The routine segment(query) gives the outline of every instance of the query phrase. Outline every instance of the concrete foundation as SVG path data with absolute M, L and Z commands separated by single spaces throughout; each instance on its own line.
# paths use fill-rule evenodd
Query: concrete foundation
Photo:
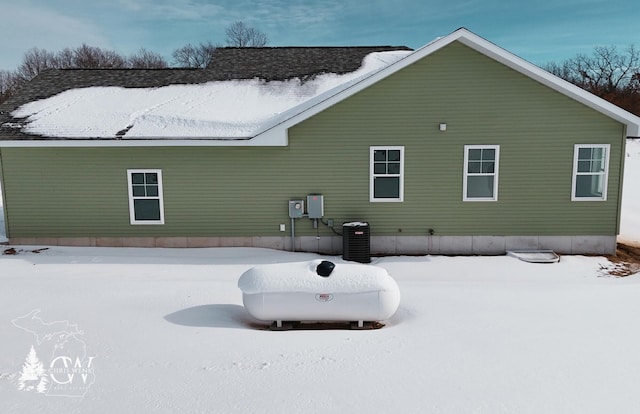
M 616 254 L 616 236 L 371 236 L 370 250 L 373 255 L 503 255 L 508 250 L 552 250 L 561 254 Z M 52 238 L 10 238 L 9 243 L 16 245 L 54 245 L 77 246 L 116 247 L 201 248 L 206 247 L 256 247 L 292 251 L 291 238 L 285 237 L 108 237 Z M 335 255 L 342 254 L 343 241 L 341 236 L 321 237 L 295 237 L 295 251 Z

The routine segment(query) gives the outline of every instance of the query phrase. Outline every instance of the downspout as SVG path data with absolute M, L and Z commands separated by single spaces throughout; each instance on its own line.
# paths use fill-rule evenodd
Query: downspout
M 8 217 L 6 201 L 5 193 L 6 191 L 6 186 L 4 182 L 4 167 L 2 159 L 4 153 L 1 147 L 0 150 L 0 201 L 2 205 L 3 214 L 4 222 L 4 231 L 6 239 L 9 240 L 8 221 Z
M 291 251 L 294 252 L 295 252 L 295 220 L 292 216 L 291 221 Z
M 620 166 L 619 178 L 618 193 L 617 208 L 616 227 L 616 239 L 619 234 L 620 236 L 621 224 L 621 215 L 622 203 L 625 165 L 626 161 L 626 148 L 627 140 L 631 138 L 627 136 L 627 126 L 623 125 L 622 141 L 620 157 L 621 157 Z

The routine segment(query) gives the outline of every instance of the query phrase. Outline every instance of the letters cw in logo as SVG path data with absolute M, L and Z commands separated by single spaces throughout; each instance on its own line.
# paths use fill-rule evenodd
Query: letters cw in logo
M 95 357 L 88 357 L 86 367 L 83 365 L 83 361 L 76 357 L 75 363 L 69 356 L 59 356 L 51 361 L 49 372 L 51 380 L 56 383 L 62 385 L 66 385 L 73 384 L 75 376 L 79 374 L 82 379 L 83 385 L 86 385 L 89 374 L 93 372 L 92 362 Z

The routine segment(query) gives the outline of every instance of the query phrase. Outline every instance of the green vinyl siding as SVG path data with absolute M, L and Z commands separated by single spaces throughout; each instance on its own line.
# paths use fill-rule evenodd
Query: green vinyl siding
M 528 235 L 596 234 L 611 235 L 617 234 L 622 160 L 625 130 L 623 125 L 460 44 L 455 43 L 449 46 L 293 128 L 290 135 L 291 146 L 303 145 L 317 152 L 327 147 L 339 148 L 334 157 L 333 174 L 351 176 L 353 170 L 364 171 L 362 164 L 356 169 L 353 153 L 363 154 L 369 146 L 405 145 L 404 202 L 395 204 L 357 204 L 353 198 L 363 199 L 368 188 L 362 184 L 343 197 L 362 209 L 362 218 L 370 222 L 373 234 L 425 235 L 430 227 L 439 235 Z M 580 203 L 570 201 L 574 147 L 575 143 L 611 143 L 611 153 L 607 201 Z M 489 203 L 462 202 L 464 145 L 500 145 L 500 161 L 498 201 Z M 447 124 L 447 131 L 439 131 L 440 122 Z
M 121 148 L 1 148 L 9 237 L 218 236 L 284 236 L 278 224 L 289 224 L 288 200 L 312 194 L 324 194 L 326 218 L 333 218 L 336 224 L 357 219 L 371 223 L 371 235 L 424 235 L 433 228 L 436 235 L 611 235 L 617 234 L 625 126 L 458 43 L 452 44 L 289 129 L 288 147 L 199 147 Z M 611 144 L 607 200 L 598 202 L 571 202 L 574 144 Z M 463 202 L 464 145 L 500 145 L 498 200 L 494 202 Z M 157 169 L 162 171 L 165 221 L 164 225 L 138 226 L 129 224 L 127 169 Z M 369 201 L 370 147 L 404 146 L 404 198 L 402 202 L 378 203 Z M 333 235 L 325 226 L 313 230 L 311 220 L 304 218 L 296 221 L 296 235 Z M 447 123 L 447 131 L 439 131 L 439 123 Z

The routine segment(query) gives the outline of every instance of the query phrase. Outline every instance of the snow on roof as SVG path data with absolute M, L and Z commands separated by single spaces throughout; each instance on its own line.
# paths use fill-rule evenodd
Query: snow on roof
M 202 84 L 174 85 L 152 88 L 92 87 L 69 90 L 48 98 L 28 103 L 15 110 L 11 116 L 27 119 L 22 132 L 48 137 L 81 139 L 86 138 L 217 138 L 236 139 L 252 137 L 280 122 L 282 114 L 327 93 L 336 93 L 355 82 L 407 56 L 411 51 L 374 52 L 366 56 L 361 67 L 356 71 L 341 75 L 329 73 L 320 75 L 306 82 L 296 79 L 281 81 L 247 80 L 215 81 Z

